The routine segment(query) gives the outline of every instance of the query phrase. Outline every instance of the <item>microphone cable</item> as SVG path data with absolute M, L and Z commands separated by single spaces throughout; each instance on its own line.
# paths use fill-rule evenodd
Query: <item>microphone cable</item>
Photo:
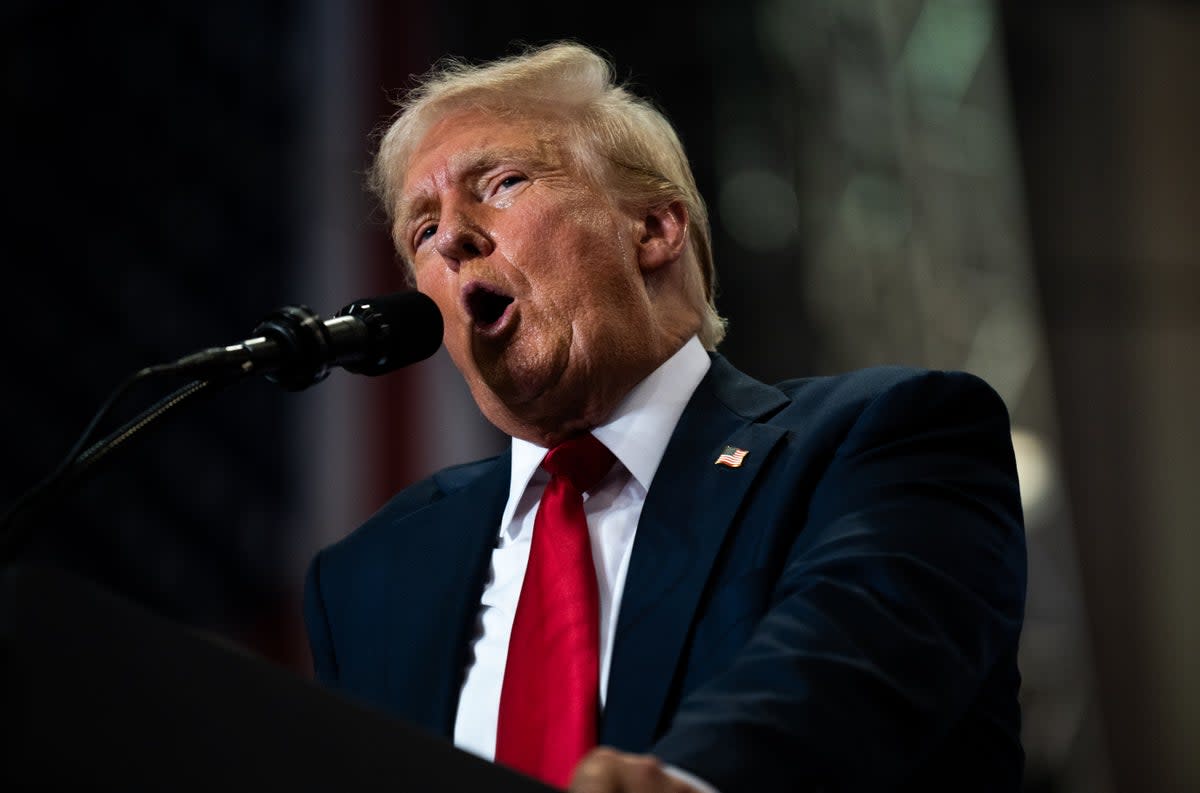
M 7 566 L 23 548 L 32 533 L 32 524 L 28 522 L 42 503 L 67 485 L 79 481 L 98 463 L 162 417 L 202 393 L 211 389 L 218 380 L 195 380 L 177 389 L 153 404 L 103 438 L 88 446 L 102 421 L 137 384 L 154 377 L 173 372 L 170 364 L 143 368 L 129 376 L 114 389 L 94 415 L 78 438 L 53 472 L 21 496 L 0 518 L 0 567 Z M 23 516 L 27 520 L 23 525 L 20 520 Z
M 204 393 L 259 372 L 288 391 L 299 391 L 323 380 L 335 365 L 354 373 L 377 376 L 429 357 L 440 347 L 443 327 L 441 315 L 433 301 L 419 292 L 403 292 L 355 301 L 342 308 L 332 320 L 323 320 L 306 306 L 288 306 L 275 310 L 254 330 L 261 335 L 227 347 L 209 348 L 169 363 L 139 369 L 119 384 L 109 395 L 55 470 L 23 495 L 0 518 L 0 569 L 14 560 L 33 532 L 32 514 L 68 484 L 78 481 L 102 460 L 170 412 Z M 167 395 L 89 447 L 96 430 L 123 397 L 142 381 L 166 375 L 192 375 L 195 379 Z

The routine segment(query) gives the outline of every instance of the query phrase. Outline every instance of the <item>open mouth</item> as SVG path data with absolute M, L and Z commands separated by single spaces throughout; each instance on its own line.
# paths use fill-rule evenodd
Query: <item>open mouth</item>
M 504 316 L 508 308 L 514 301 L 513 297 L 503 294 L 486 285 L 476 283 L 469 286 L 465 298 L 466 307 L 475 325 L 478 329 L 486 331 L 495 328 Z

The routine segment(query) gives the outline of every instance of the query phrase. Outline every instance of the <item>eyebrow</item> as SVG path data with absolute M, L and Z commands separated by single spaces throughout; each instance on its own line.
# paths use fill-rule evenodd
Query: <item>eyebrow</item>
M 449 168 L 452 182 L 469 182 L 500 165 L 509 162 L 518 162 L 533 171 L 553 169 L 557 160 L 552 153 L 552 145 L 547 141 L 539 141 L 535 145 L 504 148 L 488 148 L 464 151 L 451 156 Z M 439 202 L 434 195 L 424 190 L 409 198 L 401 198 L 396 215 L 396 228 L 407 229 L 416 218 L 429 212 Z

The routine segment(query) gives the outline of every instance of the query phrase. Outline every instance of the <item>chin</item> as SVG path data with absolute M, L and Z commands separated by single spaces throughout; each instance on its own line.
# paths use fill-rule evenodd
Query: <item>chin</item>
M 514 336 L 502 344 L 491 344 L 484 340 L 477 340 L 472 346 L 472 361 L 482 382 L 506 405 L 516 407 L 529 404 L 549 393 L 564 378 L 570 361 L 569 346 L 563 343 L 547 343 L 543 340 L 526 334 Z
M 504 367 L 498 367 L 489 373 L 481 375 L 482 386 L 494 400 L 514 412 L 519 412 L 535 403 L 547 393 L 547 378 L 540 373 L 532 373 L 521 371 L 513 371 Z

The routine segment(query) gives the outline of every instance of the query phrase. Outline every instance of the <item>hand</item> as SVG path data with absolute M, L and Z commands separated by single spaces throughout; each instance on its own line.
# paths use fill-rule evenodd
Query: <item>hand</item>
M 702 793 L 696 788 L 687 784 L 665 771 L 662 762 L 654 756 L 624 753 L 608 747 L 599 747 L 588 753 L 575 768 L 569 787 L 570 793 Z

